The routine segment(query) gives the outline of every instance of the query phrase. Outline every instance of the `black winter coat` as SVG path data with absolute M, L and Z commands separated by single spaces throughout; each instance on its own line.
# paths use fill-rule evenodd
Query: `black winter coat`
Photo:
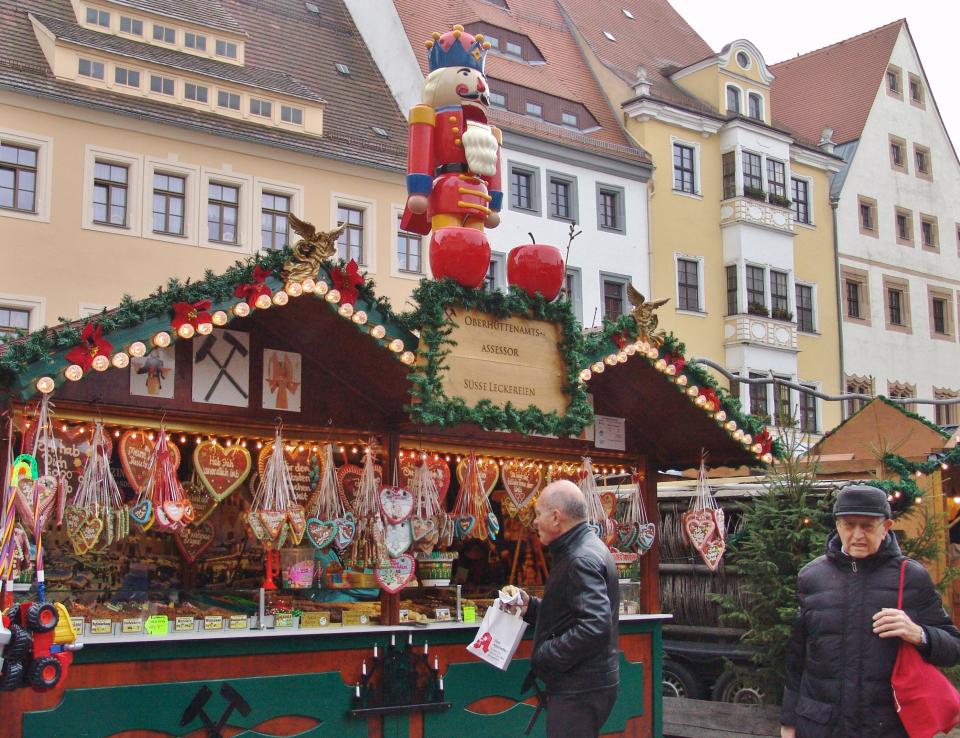
M 525 620 L 536 625 L 531 658 L 531 669 L 543 682 L 548 694 L 576 693 L 615 686 L 619 683 L 618 629 L 619 607 L 619 587 L 616 568 L 609 550 L 583 522 L 565 533 L 547 547 L 553 555 L 553 561 L 542 599 L 531 596 Z
M 901 638 L 881 638 L 873 633 L 872 616 L 882 608 L 896 608 L 902 554 L 895 537 L 889 532 L 877 553 L 864 559 L 854 559 L 842 552 L 838 533 L 828 538 L 826 554 L 807 564 L 799 574 L 797 588 L 800 604 L 788 646 L 786 687 L 781 714 L 781 723 L 795 726 L 797 738 L 903 738 L 907 736 L 897 715 L 892 695 L 891 676 Z M 906 569 L 902 610 L 926 631 L 928 645 L 920 650 L 926 661 L 942 667 L 960 663 L 960 633 L 950 620 L 924 566 L 911 560 Z

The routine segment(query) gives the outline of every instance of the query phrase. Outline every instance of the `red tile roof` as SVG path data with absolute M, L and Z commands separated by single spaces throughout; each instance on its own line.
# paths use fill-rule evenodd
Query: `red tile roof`
M 669 73 L 714 55 L 713 50 L 675 10 L 666 0 L 620 0 L 616 2 L 598 2 L 594 0 L 556 0 L 599 60 L 626 83 L 631 84 L 636 80 L 638 66 L 644 66 L 651 86 L 651 97 L 695 110 L 704 110 L 706 106 L 702 102 L 684 92 L 668 79 Z M 611 42 L 604 34 L 610 32 L 616 40 Z M 634 18 L 627 17 L 623 10 L 629 11 Z
M 895 42 L 906 21 L 902 19 L 837 43 L 771 66 L 775 78 L 772 85 L 771 109 L 775 118 L 808 140 L 819 141 L 823 127 L 833 128 L 833 139 L 837 144 L 859 139 L 884 77 Z
M 546 63 L 534 65 L 489 53 L 487 59 L 489 77 L 583 104 L 600 124 L 601 128 L 588 134 L 581 134 L 506 111 L 491 110 L 490 119 L 505 128 L 605 153 L 613 151 L 637 160 L 648 160 L 647 154 L 629 140 L 620 125 L 618 115 L 614 112 L 584 59 L 557 5 L 546 0 L 509 0 L 509 10 L 478 0 L 438 0 L 428 3 L 417 0 L 395 0 L 395 5 L 409 40 L 424 73 L 428 72 L 427 53 L 424 43 L 434 31 L 444 32 L 457 23 L 465 25 L 480 21 L 527 35 L 542 53 Z

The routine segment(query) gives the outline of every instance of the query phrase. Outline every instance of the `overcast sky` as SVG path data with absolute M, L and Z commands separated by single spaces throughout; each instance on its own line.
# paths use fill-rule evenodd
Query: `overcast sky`
M 733 6 L 710 0 L 669 0 L 674 7 L 716 52 L 726 44 L 738 38 L 746 38 L 757 46 L 769 65 L 834 43 L 901 18 L 906 17 L 937 104 L 955 147 L 960 148 L 960 84 L 956 78 L 957 28 L 960 23 L 960 4 L 955 0 L 868 0 L 809 0 L 792 7 L 760 0 L 741 0 Z

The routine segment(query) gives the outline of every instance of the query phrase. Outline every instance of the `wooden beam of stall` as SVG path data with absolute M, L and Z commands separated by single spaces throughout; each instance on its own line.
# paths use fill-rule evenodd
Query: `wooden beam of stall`
M 400 623 L 399 616 L 400 593 L 391 594 L 381 589 L 379 599 L 381 608 L 380 617 L 380 625 L 396 625 Z M 384 466 L 384 481 L 391 484 L 400 482 L 392 477 L 392 472 L 399 453 L 400 443 L 398 433 L 391 432 L 386 435 Z

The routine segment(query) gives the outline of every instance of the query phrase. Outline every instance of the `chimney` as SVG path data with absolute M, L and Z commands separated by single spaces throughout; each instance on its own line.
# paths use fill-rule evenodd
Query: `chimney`
M 633 85 L 634 92 L 636 96 L 641 97 L 650 96 L 651 86 L 649 82 L 648 83 L 647 71 L 645 67 L 642 65 L 638 67 L 636 79 Z
M 820 142 L 818 145 L 822 150 L 829 154 L 833 154 L 834 150 L 835 144 L 832 138 L 834 132 L 832 128 L 826 126 L 822 131 Z

